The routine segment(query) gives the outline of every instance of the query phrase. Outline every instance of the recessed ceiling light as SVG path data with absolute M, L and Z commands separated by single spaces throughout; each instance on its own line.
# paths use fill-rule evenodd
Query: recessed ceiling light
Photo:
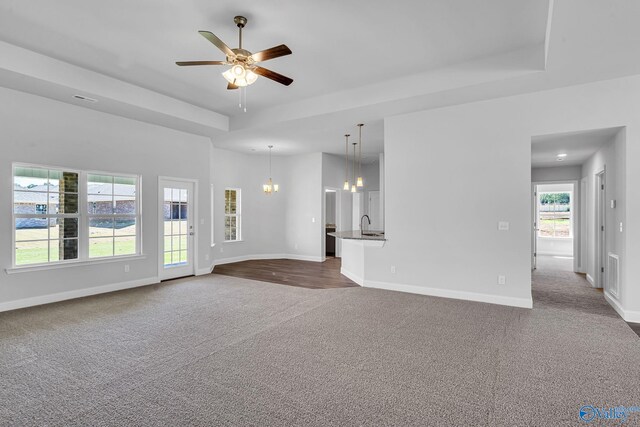
M 560 153 L 562 154 L 559 154 L 556 156 L 560 158 L 561 156 L 562 158 L 567 157 L 567 154 L 565 153 Z
M 557 157 L 557 159 L 555 160 L 560 161 L 564 161 L 565 160 L 564 157 Z

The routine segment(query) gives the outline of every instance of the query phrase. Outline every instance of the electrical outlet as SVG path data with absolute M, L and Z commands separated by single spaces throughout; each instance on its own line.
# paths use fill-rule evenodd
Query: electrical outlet
M 508 231 L 510 227 L 510 226 L 509 222 L 505 221 L 499 221 L 498 224 L 498 230 L 501 231 Z
M 210 255 L 209 254 L 205 254 L 205 260 L 209 261 L 208 260 L 210 259 Z
M 391 273 L 394 274 L 396 273 L 396 266 L 394 265 L 393 264 L 390 268 Z
M 506 276 L 502 275 L 499 275 L 498 278 L 498 284 L 501 285 L 505 285 L 506 283 Z
M 200 224 L 203 225 L 205 224 L 205 220 L 203 219 L 201 219 Z
M 298 247 L 298 244 L 296 244 L 298 243 L 294 244 L 294 249 L 296 249 L 297 251 Z
M 311 220 L 312 223 L 315 223 L 315 217 L 312 217 Z
M 220 247 L 220 251 L 221 253 L 224 252 L 224 248 L 222 247 Z
M 124 272 L 128 273 L 130 271 L 130 267 L 129 264 L 125 264 L 124 267 Z

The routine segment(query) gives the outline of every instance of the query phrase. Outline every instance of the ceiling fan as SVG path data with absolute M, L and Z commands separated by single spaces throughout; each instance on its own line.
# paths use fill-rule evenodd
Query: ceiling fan
M 221 73 L 228 82 L 227 89 L 236 89 L 253 84 L 257 79 L 259 75 L 270 79 L 287 86 L 293 82 L 293 79 L 257 65 L 256 63 L 291 54 L 292 52 L 286 45 L 282 44 L 256 53 L 252 53 L 242 48 L 242 30 L 245 26 L 247 22 L 247 18 L 240 16 L 235 16 L 234 21 L 239 29 L 239 47 L 234 49 L 229 48 L 224 42 L 211 32 L 207 31 L 199 31 L 199 33 L 223 52 L 226 56 L 226 61 L 181 61 L 175 63 L 179 66 L 220 65 L 229 65 L 232 67 L 225 72 Z

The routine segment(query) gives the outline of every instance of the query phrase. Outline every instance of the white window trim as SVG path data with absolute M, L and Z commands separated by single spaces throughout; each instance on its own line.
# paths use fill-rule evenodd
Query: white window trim
M 86 238 L 85 250 L 83 253 L 83 260 L 98 260 L 120 258 L 125 258 L 134 256 L 138 256 L 142 254 L 142 245 L 141 230 L 142 224 L 141 201 L 141 185 L 142 177 L 138 175 L 100 171 L 83 171 L 84 176 L 81 182 L 80 186 L 82 190 L 82 194 L 85 198 L 83 206 L 84 210 L 83 212 L 84 216 L 83 230 L 85 230 Z M 127 214 L 97 215 L 87 213 L 88 199 L 88 175 L 103 175 L 115 177 L 120 177 L 133 178 L 136 180 L 135 201 L 135 215 Z M 89 250 L 90 234 L 89 219 L 96 217 L 107 217 L 115 219 L 120 218 L 129 218 L 134 217 L 136 222 L 136 250 L 135 254 L 123 255 L 116 255 L 101 257 L 89 257 Z
M 87 170 L 48 165 L 16 162 L 12 164 L 11 187 L 11 212 L 12 230 L 11 245 L 12 267 L 4 269 L 8 274 L 19 272 L 34 271 L 100 263 L 144 258 L 142 240 L 142 176 L 124 173 Z M 46 214 L 38 217 L 59 217 L 78 218 L 78 258 L 73 260 L 62 260 L 43 263 L 37 263 L 21 265 L 16 265 L 16 233 L 15 226 L 16 218 L 33 216 L 29 214 L 15 214 L 15 202 L 14 179 L 16 167 L 34 168 L 77 173 L 79 177 L 78 188 L 78 214 Z M 93 258 L 89 258 L 88 254 L 89 234 L 89 215 L 87 211 L 88 197 L 87 179 L 89 174 L 98 174 L 136 178 L 136 254 Z
M 210 239 L 210 247 L 215 247 L 215 214 L 214 205 L 215 207 L 214 198 L 215 192 L 214 185 L 210 183 L 210 216 L 211 214 L 210 223 L 211 230 Z
M 224 229 L 225 243 L 232 243 L 244 241 L 242 239 L 242 193 L 240 188 L 225 187 L 225 191 L 224 216 L 225 220 L 224 225 Z M 236 191 L 236 214 L 226 214 L 226 191 L 229 190 Z M 235 216 L 236 218 L 236 239 L 232 240 L 226 240 L 226 217 L 228 216 L 232 217 Z

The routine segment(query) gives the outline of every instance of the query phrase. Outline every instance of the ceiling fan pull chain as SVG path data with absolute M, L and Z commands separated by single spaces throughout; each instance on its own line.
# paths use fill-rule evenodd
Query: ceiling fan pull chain
M 247 112 L 247 108 L 246 93 L 246 87 L 243 87 L 242 90 L 244 98 L 244 103 L 243 101 L 244 106 L 244 110 L 245 114 Z

